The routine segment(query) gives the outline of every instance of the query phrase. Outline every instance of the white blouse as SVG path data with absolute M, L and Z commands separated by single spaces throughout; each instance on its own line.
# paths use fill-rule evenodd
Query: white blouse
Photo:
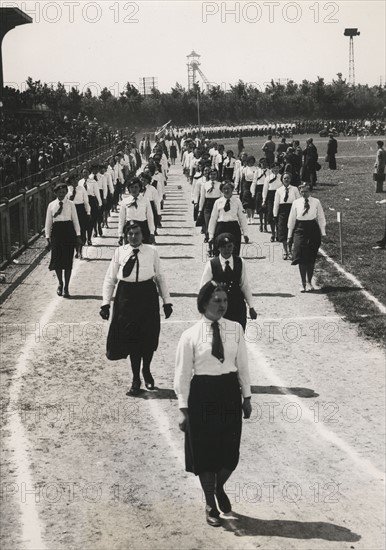
M 89 215 L 91 210 L 90 208 L 87 191 L 81 185 L 77 185 L 75 189 L 75 196 L 73 202 L 75 205 L 80 204 L 84 204 L 85 209 L 87 214 Z M 73 186 L 69 186 L 68 188 L 69 190 L 67 196 L 68 199 L 72 196 L 74 188 Z
M 314 219 L 318 222 L 321 232 L 322 236 L 326 236 L 325 226 L 326 228 L 326 222 L 324 213 L 323 209 L 319 200 L 313 197 L 309 197 L 309 203 L 310 207 L 308 212 L 304 216 L 303 214 L 305 207 L 305 199 L 302 197 L 293 202 L 290 213 L 288 221 L 288 239 L 292 236 L 295 226 L 296 220 L 314 220 Z
M 52 227 L 55 222 L 72 221 L 77 236 L 80 236 L 80 227 L 77 213 L 76 208 L 73 202 L 68 200 L 69 199 L 65 197 L 62 202 L 63 204 L 62 212 L 54 218 L 54 216 L 60 208 L 59 200 L 57 199 L 49 203 L 47 209 L 45 227 L 45 232 L 46 238 L 51 238 Z
M 280 204 L 289 204 L 293 203 L 296 199 L 300 198 L 300 194 L 297 187 L 289 185 L 288 188 L 288 197 L 287 202 L 283 201 L 286 193 L 286 188 L 283 184 L 276 192 L 275 195 L 273 211 L 273 216 L 276 217 L 278 216 L 279 208 Z
M 117 248 L 111 261 L 104 280 L 103 287 L 103 305 L 109 305 L 113 295 L 114 289 L 118 281 L 122 280 L 128 282 L 141 282 L 153 279 L 163 300 L 164 304 L 170 303 L 170 297 L 164 276 L 161 269 L 160 260 L 158 253 L 155 247 L 151 245 L 141 244 L 138 248 L 138 281 L 137 278 L 137 269 L 136 265 L 128 277 L 123 277 L 123 267 L 127 262 L 134 248 L 127 244 Z
M 248 236 L 248 226 L 246 217 L 244 213 L 242 204 L 239 198 L 233 195 L 230 199 L 230 210 L 226 213 L 224 209 L 227 199 L 224 197 L 219 197 L 214 204 L 209 224 L 208 232 L 210 239 L 213 239 L 215 231 L 216 225 L 219 222 L 224 222 L 237 221 L 241 227 L 242 232 L 244 236 Z
M 154 235 L 155 228 L 153 212 L 149 200 L 140 194 L 137 198 L 137 208 L 134 206 L 135 202 L 134 198 L 131 194 L 126 198 L 122 200 L 120 207 L 118 229 L 118 237 L 123 236 L 123 228 L 126 222 L 131 220 L 142 221 L 147 221 L 148 223 L 150 233 Z
M 222 362 L 212 355 L 213 330 L 211 326 L 212 321 L 203 316 L 201 320 L 183 333 L 177 346 L 175 368 L 174 389 L 178 399 L 179 408 L 187 408 L 190 389 L 191 380 L 194 375 L 204 375 L 217 376 L 237 371 L 238 379 L 243 397 L 246 398 L 251 396 L 250 379 L 246 346 L 242 327 L 236 322 L 222 318 L 219 320 L 220 334 L 224 349 L 224 361 Z
M 221 193 L 220 188 L 221 182 L 209 180 L 203 184 L 202 188 L 203 192 L 200 197 L 199 210 L 202 211 L 205 201 L 206 198 L 213 199 L 218 199 L 221 195 L 222 197 L 222 191 Z M 213 187 L 213 191 L 209 191 L 212 189 Z

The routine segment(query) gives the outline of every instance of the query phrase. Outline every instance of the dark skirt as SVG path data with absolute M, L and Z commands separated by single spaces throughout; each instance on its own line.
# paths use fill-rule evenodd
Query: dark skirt
M 108 359 L 113 361 L 126 358 L 129 354 L 147 351 L 155 351 L 158 347 L 160 328 L 159 298 L 155 282 L 151 279 L 143 282 L 131 283 L 123 281 L 119 282 L 114 303 L 112 319 L 108 333 L 106 355 Z
M 205 231 L 207 232 L 208 230 L 210 218 L 213 210 L 214 204 L 217 199 L 218 198 L 205 198 L 205 201 L 203 209 L 203 215 L 204 219 Z
M 274 202 L 276 190 L 269 190 L 267 194 L 266 201 L 267 214 L 266 215 L 267 222 L 268 224 L 272 224 L 274 220 L 273 217 L 273 212 Z
M 219 252 L 216 246 L 216 239 L 220 234 L 225 233 L 231 233 L 234 237 L 235 241 L 235 245 L 234 254 L 238 256 L 240 252 L 241 242 L 241 233 L 240 226 L 238 221 L 231 221 L 227 222 L 217 222 L 214 235 L 214 252 L 217 256 Z
M 256 187 L 255 203 L 255 207 L 257 214 L 260 214 L 265 213 L 265 208 L 262 207 L 263 197 L 262 199 L 262 194 L 264 185 L 259 183 Z
M 242 186 L 242 204 L 244 209 L 254 209 L 255 207 L 255 202 L 254 198 L 253 198 L 250 190 L 252 183 L 252 181 L 250 181 L 244 180 Z
M 305 221 L 297 220 L 295 226 L 293 237 L 292 257 L 293 257 L 292 265 L 305 264 L 310 264 L 315 262 L 321 242 L 321 232 L 318 224 L 316 220 L 309 220 Z
M 188 414 L 189 418 L 185 435 L 185 453 L 186 471 L 191 472 L 197 475 L 203 472 L 217 472 L 223 468 L 233 471 L 237 466 L 239 459 L 239 453 L 242 424 L 240 385 L 238 381 L 237 373 L 230 373 L 217 376 L 196 375 L 192 378 L 188 403 Z
M 292 203 L 284 203 L 279 205 L 278 218 L 278 223 L 277 236 L 279 242 L 286 242 L 288 233 L 288 219 L 291 211 Z
M 87 215 L 85 207 L 83 203 L 79 203 L 81 204 L 75 204 L 76 209 L 81 230 L 86 231 L 89 223 L 89 219 Z
M 245 331 L 247 319 L 247 310 L 244 295 L 239 287 L 233 289 L 227 293 L 228 300 L 228 304 L 226 313 L 224 314 L 224 318 L 238 323 L 242 326 L 244 331 Z
M 72 221 L 61 221 L 53 223 L 50 241 L 51 239 L 51 257 L 49 266 L 49 270 L 70 270 L 73 266 L 73 260 L 76 242 L 76 235 L 73 223 Z

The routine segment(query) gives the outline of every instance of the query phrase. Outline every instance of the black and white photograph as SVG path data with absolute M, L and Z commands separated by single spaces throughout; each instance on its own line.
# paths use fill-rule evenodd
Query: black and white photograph
M 379 0 L 218 1 L 184 0 L 56 0 L 0 1 L 0 377 L 1 434 L 0 547 L 11 550 L 385 550 L 386 184 L 386 4 Z

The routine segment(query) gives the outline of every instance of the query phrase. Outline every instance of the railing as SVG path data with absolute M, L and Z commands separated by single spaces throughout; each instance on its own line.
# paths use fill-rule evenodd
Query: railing
M 2 269 L 40 236 L 44 228 L 47 207 L 50 201 L 54 199 L 52 189 L 59 180 L 77 173 L 90 164 L 99 162 L 116 152 L 116 142 L 99 148 L 95 151 L 83 154 L 71 161 L 72 167 L 46 181 L 29 189 L 23 188 L 22 193 L 0 204 L 0 269 Z M 129 133 L 121 134 L 121 139 L 128 137 Z M 59 165 L 64 168 L 70 161 Z M 57 173 L 59 167 L 53 167 Z

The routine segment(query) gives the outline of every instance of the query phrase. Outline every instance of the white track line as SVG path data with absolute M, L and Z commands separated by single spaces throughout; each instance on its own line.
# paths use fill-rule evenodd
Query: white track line
M 355 449 L 340 437 L 320 423 L 315 423 L 313 413 L 304 408 L 301 399 L 289 391 L 284 390 L 282 395 L 290 402 L 296 402 L 299 407 L 302 411 L 302 418 L 308 421 L 312 424 L 312 431 L 318 432 L 319 440 L 323 440 L 337 447 L 356 465 L 366 474 L 378 480 L 383 480 L 385 475 L 384 472 L 375 467 L 370 461 L 361 457 Z M 251 344 L 247 342 L 247 347 L 250 353 L 256 361 L 259 371 L 265 375 L 271 384 L 284 388 L 288 387 L 286 382 L 276 375 L 268 360 L 256 344 Z
M 15 367 L 15 372 L 11 381 L 9 393 L 9 411 L 17 411 L 10 415 L 8 427 L 10 434 L 10 448 L 13 452 L 16 469 L 16 482 L 20 504 L 22 537 L 22 546 L 29 550 L 46 550 L 46 546 L 43 540 L 43 526 L 37 510 L 36 499 L 32 494 L 22 496 L 23 488 L 27 491 L 33 491 L 35 486 L 32 479 L 31 473 L 28 438 L 22 421 L 20 401 L 23 397 L 21 393 L 23 380 L 29 370 L 32 355 L 32 351 L 36 344 L 35 334 L 30 333 L 20 351 L 20 355 Z M 57 308 L 63 298 L 55 297 L 48 304 L 40 320 L 40 325 L 44 326 L 49 323 Z M 74 276 L 79 269 L 80 263 L 76 262 L 73 271 Z
M 330 263 L 342 274 L 349 280 L 357 287 L 359 288 L 364 295 L 369 301 L 373 302 L 382 314 L 386 314 L 386 306 L 370 293 L 364 289 L 362 284 L 355 276 L 348 272 L 341 266 L 337 263 L 320 247 L 319 251 L 326 259 Z

